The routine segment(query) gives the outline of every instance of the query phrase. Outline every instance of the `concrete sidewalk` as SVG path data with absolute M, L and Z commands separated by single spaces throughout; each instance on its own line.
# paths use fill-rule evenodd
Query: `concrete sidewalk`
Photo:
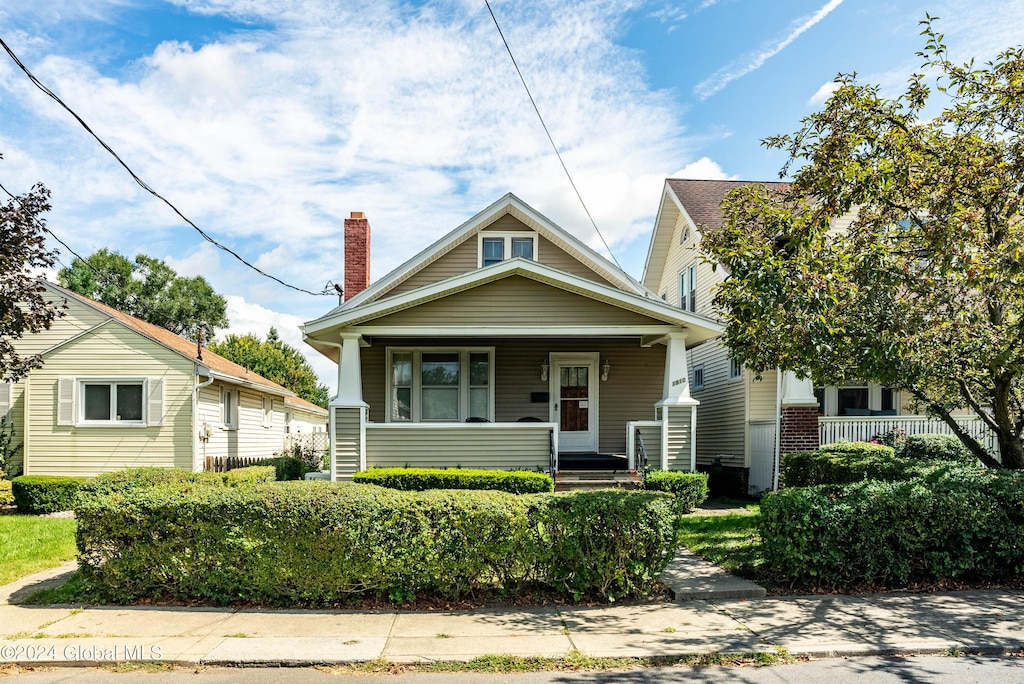
M 259 610 L 160 607 L 88 607 L 0 605 L 0 663 L 85 665 L 118 661 L 156 660 L 180 664 L 293 665 L 345 663 L 383 658 L 395 662 L 468 660 L 479 656 L 501 654 L 558 658 L 575 650 L 591 656 L 609 657 L 678 656 L 711 653 L 773 652 L 780 647 L 795 655 L 854 655 L 940 652 L 951 648 L 971 652 L 1006 652 L 1024 649 L 1024 591 L 988 590 L 917 595 L 899 594 L 711 600 L 610 607 L 548 607 L 525 609 L 484 609 L 462 612 Z M 0 601 L 6 601 L 10 592 L 0 590 Z

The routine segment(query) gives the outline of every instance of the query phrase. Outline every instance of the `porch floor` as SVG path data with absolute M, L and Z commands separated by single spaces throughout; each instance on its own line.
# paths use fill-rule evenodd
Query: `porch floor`
M 628 458 L 623 455 L 592 452 L 560 452 L 558 456 L 558 471 L 628 471 Z

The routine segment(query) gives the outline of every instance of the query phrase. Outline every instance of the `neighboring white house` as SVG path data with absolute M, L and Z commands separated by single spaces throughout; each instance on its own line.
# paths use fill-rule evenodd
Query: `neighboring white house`
M 193 470 L 213 469 L 269 456 L 282 450 L 289 418 L 305 426 L 325 425 L 327 411 L 297 398 L 292 392 L 177 335 L 51 283 L 40 281 L 50 301 L 66 301 L 66 311 L 48 330 L 14 341 L 19 354 L 41 354 L 44 364 L 17 383 L 0 383 L 0 415 L 12 418 L 16 438 L 24 444 L 19 460 L 25 474 L 92 475 L 131 466 L 177 467 Z

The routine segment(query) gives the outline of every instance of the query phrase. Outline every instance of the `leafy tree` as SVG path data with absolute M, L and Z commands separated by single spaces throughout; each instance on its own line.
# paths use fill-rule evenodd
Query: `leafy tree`
M 55 262 L 55 252 L 46 249 L 42 215 L 50 209 L 48 189 L 36 184 L 27 194 L 12 198 L 0 207 L 0 378 L 15 381 L 25 376 L 30 370 L 42 366 L 40 355 L 23 356 L 16 351 L 14 341 L 26 334 L 49 329 L 54 319 L 62 314 L 62 306 L 49 301 L 44 297 L 45 289 L 37 283 L 30 269 L 52 267 Z
M 976 441 L 964 433 L 950 413 L 957 408 L 971 408 L 996 433 L 1004 467 L 1024 468 L 1024 386 L 1024 220 L 1024 48 L 1011 48 L 983 67 L 952 62 L 930 16 L 924 22 L 923 68 L 939 75 L 935 82 L 914 74 L 904 94 L 893 99 L 881 96 L 879 86 L 858 84 L 854 75 L 838 75 L 838 86 L 822 110 L 804 119 L 798 132 L 765 139 L 765 146 L 789 153 L 780 177 L 792 172 L 792 183 L 782 186 L 747 185 L 730 194 L 723 204 L 724 226 L 703 233 L 705 254 L 730 272 L 715 299 L 726 323 L 725 339 L 735 357 L 759 372 L 779 366 L 830 384 L 852 379 L 870 380 L 911 393 L 919 407 L 943 419 L 976 456 L 989 466 L 999 465 Z M 846 232 L 832 230 L 835 218 L 854 216 Z
M 214 329 L 227 327 L 226 299 L 215 292 L 205 278 L 198 276 L 189 278 L 179 275 L 163 261 L 144 255 L 139 255 L 132 261 L 120 254 L 103 248 L 83 260 L 74 259 L 70 267 L 61 269 L 58 275 L 61 284 L 72 290 L 141 319 L 160 326 L 194 341 L 198 339 L 200 328 L 206 340 L 213 340 Z
M 233 334 L 227 336 L 224 341 L 211 343 L 208 348 L 215 353 L 279 384 L 294 392 L 301 398 L 323 407 L 327 406 L 329 395 L 328 387 L 319 383 L 315 372 L 300 351 L 281 340 L 275 328 L 271 327 L 266 339 L 262 341 L 255 335 L 249 334 L 240 336 Z

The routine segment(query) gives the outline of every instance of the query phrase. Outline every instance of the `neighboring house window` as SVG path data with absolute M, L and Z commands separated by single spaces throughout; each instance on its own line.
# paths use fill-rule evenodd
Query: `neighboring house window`
M 840 387 L 838 390 L 838 403 L 837 407 L 839 416 L 855 416 L 859 415 L 863 416 L 870 415 L 869 404 L 869 388 L 865 385 L 863 386 L 854 386 Z
M 826 408 L 826 388 L 823 386 L 814 386 L 814 395 L 818 402 L 819 415 L 827 415 Z
M 229 429 L 237 429 L 238 425 L 238 420 L 239 406 L 238 408 L 239 395 L 237 390 L 224 388 L 221 392 L 221 421 L 224 428 Z
M 389 406 L 388 421 L 393 422 L 459 422 L 471 419 L 493 420 L 493 349 L 435 349 L 411 350 L 391 349 L 389 353 Z
M 736 379 L 742 377 L 742 365 L 737 359 L 729 358 L 729 379 Z
M 684 225 L 681 231 L 680 240 L 680 244 L 684 244 L 688 240 L 690 236 L 690 229 L 689 225 Z
M 696 265 L 694 264 L 684 269 L 680 274 L 679 283 L 680 281 L 680 308 L 686 311 L 696 312 Z
M 291 412 L 285 412 L 285 434 L 290 434 L 291 430 L 292 414 Z
M 274 402 L 272 397 L 263 397 L 262 401 L 263 419 L 263 427 L 271 427 L 273 424 L 273 406 Z
M 502 234 L 488 231 L 480 233 L 480 266 L 483 267 L 492 265 L 510 258 L 522 258 L 535 260 L 537 249 L 537 237 L 535 233 L 530 232 Z
M 667 301 L 668 299 L 668 291 L 669 290 L 665 289 L 661 291 L 660 296 L 662 300 Z
M 81 408 L 78 421 L 83 424 L 94 423 L 120 423 L 141 425 L 145 423 L 145 380 L 117 381 L 90 380 L 79 380 Z
M 693 371 L 693 381 L 692 385 L 694 390 L 704 389 L 704 364 L 699 364 L 694 366 Z

